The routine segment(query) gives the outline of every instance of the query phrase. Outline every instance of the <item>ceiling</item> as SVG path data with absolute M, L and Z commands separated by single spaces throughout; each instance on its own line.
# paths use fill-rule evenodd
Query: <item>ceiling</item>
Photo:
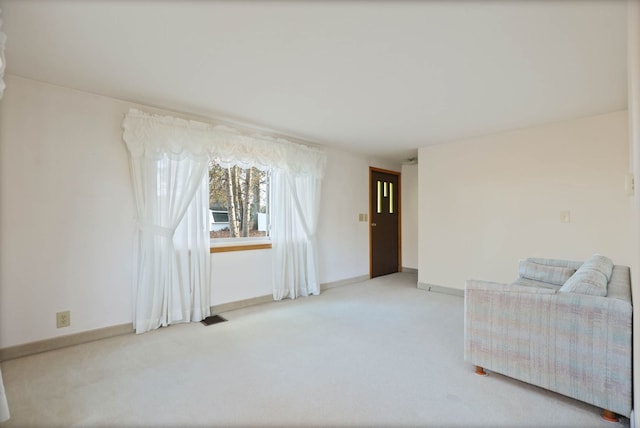
M 276 130 L 286 135 L 399 161 L 415 155 L 418 147 L 518 128 L 625 109 L 627 105 L 626 50 L 626 1 L 283 1 L 48 1 L 0 0 L 6 40 L 7 73 L 184 113 L 240 121 Z

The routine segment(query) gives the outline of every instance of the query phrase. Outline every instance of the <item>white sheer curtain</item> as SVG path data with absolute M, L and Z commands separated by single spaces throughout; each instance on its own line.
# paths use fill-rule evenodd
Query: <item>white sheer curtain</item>
M 273 269 L 273 296 L 276 301 L 285 298 L 295 299 L 300 296 L 316 295 L 320 294 L 317 258 L 316 232 L 317 228 L 321 185 L 321 177 L 310 175 L 297 175 L 285 170 L 274 170 L 272 174 L 272 203 L 271 207 L 272 217 Z
M 5 421 L 10 418 L 10 414 L 6 395 L 3 383 L 1 370 L 0 372 L 0 423 Z
M 208 165 L 206 161 L 196 161 L 187 157 L 180 159 L 172 159 L 165 155 L 159 159 L 144 156 L 132 159 L 132 169 L 137 206 L 139 229 L 136 299 L 136 313 L 134 324 L 137 334 L 170 324 L 191 321 L 190 301 L 192 301 L 191 290 L 201 296 L 200 288 L 209 288 L 208 278 L 199 275 L 194 277 L 193 285 L 185 279 L 190 278 L 189 270 L 200 272 L 198 248 L 176 248 L 174 241 L 176 232 L 195 196 L 201 184 Z M 185 226 L 181 228 L 182 235 L 186 235 L 189 227 Z M 188 257 L 189 249 L 194 253 L 192 257 Z M 188 238 L 180 243 L 189 243 Z M 209 229 L 203 227 L 204 233 Z
M 10 418 L 10 414 L 6 395 L 3 383 L 1 370 L 0 372 L 0 423 L 5 421 Z
M 135 135 L 153 135 L 150 129 L 125 119 L 123 125 L 125 129 L 124 137 L 130 152 L 133 186 L 137 209 L 139 231 L 138 235 L 135 286 L 135 303 L 134 326 L 136 333 L 142 333 L 159 327 L 181 322 L 198 321 L 209 315 L 209 306 L 208 231 L 208 225 L 204 218 L 208 204 L 202 198 L 202 189 L 208 169 L 208 156 L 179 148 L 180 140 L 170 133 L 166 138 L 136 139 Z
M 211 315 L 210 276 L 210 263 L 209 210 L 208 175 L 205 171 L 205 177 L 197 188 L 195 196 L 174 235 L 174 239 L 178 261 L 180 284 L 189 284 L 189 290 L 174 287 L 173 301 L 178 302 L 180 307 L 175 316 L 177 320 L 182 314 L 182 321 L 199 321 Z M 184 299 L 189 296 L 189 300 Z

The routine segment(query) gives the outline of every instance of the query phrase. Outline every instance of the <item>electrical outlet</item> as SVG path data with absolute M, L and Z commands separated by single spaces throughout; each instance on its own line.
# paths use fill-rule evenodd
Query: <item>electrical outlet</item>
M 60 312 L 56 313 L 56 324 L 57 328 L 69 327 L 70 325 L 70 311 L 62 311 L 64 312 Z
M 632 173 L 627 173 L 625 177 L 625 191 L 627 196 L 633 196 L 635 191 L 634 176 Z
M 563 223 L 570 223 L 570 211 L 561 211 L 560 216 L 560 221 Z

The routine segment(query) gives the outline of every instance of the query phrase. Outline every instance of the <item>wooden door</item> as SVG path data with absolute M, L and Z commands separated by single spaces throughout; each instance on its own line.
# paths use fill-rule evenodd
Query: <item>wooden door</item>
M 370 167 L 370 278 L 401 271 L 400 246 L 400 173 Z

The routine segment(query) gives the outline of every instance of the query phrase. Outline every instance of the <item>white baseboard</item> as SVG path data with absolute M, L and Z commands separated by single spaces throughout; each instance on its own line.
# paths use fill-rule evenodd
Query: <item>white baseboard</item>
M 362 275 L 337 281 L 326 283 L 320 285 L 321 291 L 341 286 L 348 285 L 355 283 L 364 281 L 370 279 L 369 275 Z
M 418 269 L 414 268 L 404 267 L 402 267 L 402 272 L 407 273 L 418 274 Z
M 273 295 L 265 295 L 252 298 L 221 304 L 211 306 L 211 314 L 218 314 L 231 311 L 236 310 L 255 305 L 267 303 L 273 301 Z
M 417 288 L 427 291 L 434 292 L 451 295 L 462 297 L 464 297 L 464 289 L 457 289 L 449 287 L 440 286 L 431 284 L 418 282 Z
M 133 327 L 132 323 L 128 323 L 67 335 L 28 343 L 0 349 L 0 361 L 4 361 L 53 350 L 85 343 L 121 335 L 134 333 Z
M 269 303 L 273 301 L 273 295 L 265 295 L 247 299 L 211 306 L 211 310 L 213 314 L 218 314 L 234 310 L 240 309 L 259 304 Z M 323 291 L 337 287 L 351 284 L 369 279 L 369 275 L 363 275 L 338 281 L 320 284 L 321 291 Z

